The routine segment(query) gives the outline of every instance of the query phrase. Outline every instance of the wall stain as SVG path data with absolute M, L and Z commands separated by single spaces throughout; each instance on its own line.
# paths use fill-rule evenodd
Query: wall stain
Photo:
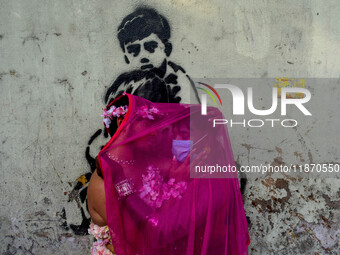
M 68 93 L 73 93 L 71 92 L 75 89 L 74 88 L 68 80 L 69 79 L 59 79 L 58 78 L 57 83 L 67 86 L 68 91 L 70 92 Z
M 23 38 L 22 45 L 26 45 L 24 44 L 28 41 L 39 41 L 39 37 L 33 34 L 32 34 L 28 36 Z
M 275 157 L 272 162 L 271 165 L 272 166 L 276 166 L 285 165 L 285 163 L 283 161 L 282 157 Z
M 291 196 L 291 193 L 289 189 L 289 184 L 287 180 L 280 178 L 278 178 L 274 183 L 274 179 L 270 177 L 268 177 L 264 181 L 260 182 L 267 187 L 269 187 L 279 189 L 283 189 L 285 190 L 287 194 L 285 197 L 280 198 L 274 197 L 276 196 L 271 196 L 271 199 L 269 199 L 257 198 L 252 200 L 251 205 L 256 208 L 259 212 L 278 213 L 285 210 L 284 209 L 284 208 Z M 275 193 L 276 193 L 275 190 L 270 190 Z
M 302 153 L 296 152 L 294 152 L 294 154 L 298 159 L 299 157 L 300 162 L 305 162 L 305 161 L 302 156 Z
M 327 205 L 332 209 L 334 209 L 339 210 L 340 208 L 340 200 L 338 200 L 332 201 L 328 195 L 324 194 L 322 196 L 325 200 L 326 205 Z

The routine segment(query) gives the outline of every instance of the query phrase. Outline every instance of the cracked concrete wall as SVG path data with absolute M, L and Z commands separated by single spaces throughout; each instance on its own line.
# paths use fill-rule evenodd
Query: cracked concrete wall
M 101 125 L 101 113 L 105 91 L 119 74 L 130 69 L 125 63 L 116 35 L 117 27 L 123 18 L 141 4 L 146 4 L 156 9 L 168 19 L 171 25 L 172 59 L 183 66 L 191 77 L 221 78 L 226 77 L 254 78 L 265 77 L 294 77 L 339 78 L 340 8 L 338 1 L 239 1 L 206 0 L 161 2 L 157 1 L 48 1 L 0 0 L 0 60 L 1 110 L 2 124 L 0 128 L 1 139 L 0 162 L 1 169 L 0 250 L 2 254 L 76 254 L 89 253 L 90 237 L 83 234 L 87 214 L 81 192 L 85 189 L 90 167 L 85 158 L 85 150 L 92 135 Z M 250 254 L 339 254 L 340 218 L 340 189 L 339 178 L 294 178 L 283 175 L 276 177 L 268 175 L 257 178 L 249 178 L 244 196 L 244 201 L 251 237 Z M 264 142 L 260 133 L 255 132 L 251 139 L 246 131 L 231 131 L 234 154 L 239 164 L 248 165 L 269 162 L 273 164 L 281 164 L 289 161 L 314 163 L 327 162 L 339 163 L 339 138 L 335 136 L 328 142 L 324 142 L 322 129 L 312 122 L 308 129 L 303 130 L 289 143 L 283 145 L 275 140 Z M 338 108 L 328 109 L 321 101 L 335 102 L 340 87 L 325 87 L 326 96 L 312 107 L 329 110 L 321 113 L 335 127 L 330 131 L 336 135 Z M 295 147 L 294 156 L 286 157 L 288 149 Z M 316 141 L 319 146 L 312 146 Z

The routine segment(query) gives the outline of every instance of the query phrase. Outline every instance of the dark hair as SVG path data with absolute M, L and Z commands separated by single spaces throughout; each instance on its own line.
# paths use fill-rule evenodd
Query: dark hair
M 95 159 L 97 172 L 98 176 L 101 176 L 99 177 L 103 178 L 103 176 L 101 168 L 99 163 L 98 156 L 96 156 Z
M 121 96 L 123 97 L 119 97 L 121 98 L 119 99 L 114 103 L 113 104 L 117 107 L 127 105 L 127 106 L 129 105 L 129 101 L 127 96 Z M 110 135 L 112 136 L 116 131 L 118 127 L 116 120 L 116 118 L 114 118 L 114 121 L 112 121 L 108 129 Z M 111 107 L 107 106 L 107 110 Z
M 125 48 L 124 45 L 130 42 L 133 42 L 147 37 L 153 33 L 157 35 L 164 44 L 165 46 L 165 52 L 168 57 L 171 54 L 172 46 L 168 41 L 170 37 L 170 27 L 168 22 L 166 18 L 153 9 L 148 7 L 139 7 L 133 12 L 125 17 L 121 23 L 118 28 L 118 38 L 123 52 L 125 52 Z
M 171 88 L 166 84 L 164 80 L 160 79 L 156 74 L 150 71 L 135 70 L 135 71 L 124 73 L 120 75 L 110 87 L 107 91 L 104 99 L 106 104 L 110 104 L 114 98 L 116 98 L 124 92 L 132 94 L 138 96 L 142 97 L 152 102 L 159 102 L 178 103 L 181 99 L 175 95 L 180 89 L 179 85 L 175 88 Z M 133 89 L 130 83 L 136 83 L 142 79 L 146 79 L 144 83 L 139 85 L 140 86 L 133 91 Z

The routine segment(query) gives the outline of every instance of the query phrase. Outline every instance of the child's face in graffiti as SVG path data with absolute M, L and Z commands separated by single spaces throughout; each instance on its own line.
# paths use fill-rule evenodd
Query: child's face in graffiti
M 144 70 L 149 70 L 153 68 L 159 68 L 162 64 L 166 58 L 165 47 L 164 43 L 162 42 L 156 34 L 153 33 L 147 37 L 146 37 L 141 40 L 136 40 L 136 41 L 125 44 L 126 57 L 129 63 L 133 65 L 134 68 Z

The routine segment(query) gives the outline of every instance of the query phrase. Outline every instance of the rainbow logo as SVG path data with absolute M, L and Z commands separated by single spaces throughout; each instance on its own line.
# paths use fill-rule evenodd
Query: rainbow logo
M 222 102 L 220 97 L 216 90 L 215 90 L 212 86 L 205 83 L 199 82 L 197 82 L 197 83 L 210 89 L 217 97 L 222 107 Z M 208 90 L 204 88 L 200 87 L 196 87 L 196 88 L 204 91 L 205 92 L 211 97 L 217 107 L 217 103 L 212 93 Z

